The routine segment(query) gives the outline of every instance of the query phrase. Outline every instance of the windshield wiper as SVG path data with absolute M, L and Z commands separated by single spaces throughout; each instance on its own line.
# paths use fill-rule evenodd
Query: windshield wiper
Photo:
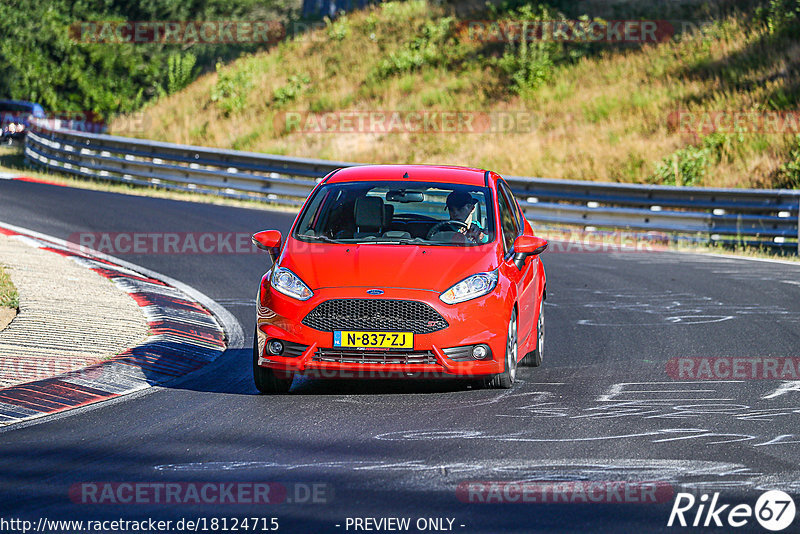
M 418 238 L 414 238 L 410 239 L 406 238 L 381 238 L 373 241 L 369 240 L 356 241 L 354 244 L 382 244 L 405 245 L 435 246 L 441 244 L 439 243 L 432 242 Z
M 345 242 L 336 240 L 324 235 L 309 235 L 300 234 L 298 237 L 331 243 L 341 244 Z

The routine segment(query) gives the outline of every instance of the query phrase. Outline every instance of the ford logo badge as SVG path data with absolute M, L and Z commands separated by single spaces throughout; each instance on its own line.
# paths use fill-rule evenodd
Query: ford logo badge
M 367 289 L 367 294 L 372 295 L 380 295 L 384 294 L 384 291 L 379 289 L 369 289 L 368 291 Z

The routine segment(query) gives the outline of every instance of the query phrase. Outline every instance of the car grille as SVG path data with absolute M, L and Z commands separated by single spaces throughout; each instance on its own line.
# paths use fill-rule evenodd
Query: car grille
M 402 365 L 415 364 L 437 364 L 434 354 L 430 351 L 405 352 L 371 351 L 347 349 L 343 350 L 339 349 L 318 349 L 312 360 L 322 362 L 369 364 L 398 364 Z
M 346 330 L 390 331 L 405 331 L 420 334 L 435 332 L 449 326 L 445 319 L 428 304 L 416 301 L 379 299 L 336 299 L 322 302 L 303 319 L 302 324 L 323 331 Z

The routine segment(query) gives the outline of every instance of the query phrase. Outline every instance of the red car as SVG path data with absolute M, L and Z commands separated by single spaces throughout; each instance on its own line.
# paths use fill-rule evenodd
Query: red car
M 262 278 L 259 294 L 253 358 L 254 382 L 262 393 L 287 393 L 295 373 L 324 377 L 457 377 L 507 389 L 514 384 L 518 362 L 538 366 L 542 360 L 544 333 L 543 301 L 546 297 L 546 275 L 539 255 L 548 243 L 535 235 L 503 178 L 496 173 L 477 169 L 439 166 L 385 165 L 351 167 L 330 172 L 311 192 L 285 240 L 276 229 L 255 233 L 253 243 L 272 254 L 273 266 Z

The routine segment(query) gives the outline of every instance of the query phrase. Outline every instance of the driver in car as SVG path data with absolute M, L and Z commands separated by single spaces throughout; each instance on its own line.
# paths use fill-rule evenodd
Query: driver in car
M 448 196 L 446 202 L 446 207 L 450 216 L 450 220 L 459 222 L 465 225 L 458 230 L 466 237 L 476 243 L 484 243 L 488 242 L 488 235 L 485 234 L 482 227 L 476 222 L 472 222 L 472 216 L 476 205 L 478 201 L 471 195 L 464 191 L 453 191 Z

